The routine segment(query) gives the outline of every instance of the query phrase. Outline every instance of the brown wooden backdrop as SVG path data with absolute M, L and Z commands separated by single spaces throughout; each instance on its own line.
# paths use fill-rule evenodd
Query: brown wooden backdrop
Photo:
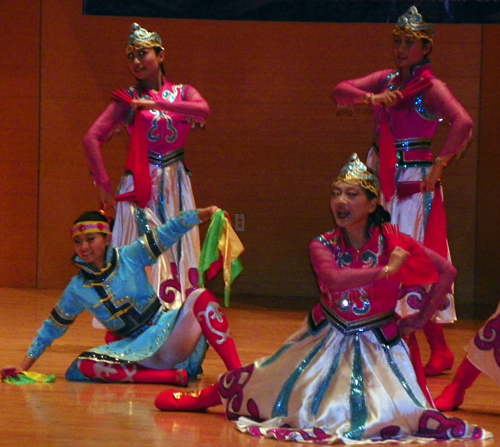
M 134 83 L 127 69 L 124 48 L 132 21 L 161 34 L 166 48 L 168 79 L 196 86 L 212 107 L 207 129 L 194 131 L 187 148 L 187 159 L 198 205 L 216 204 L 230 212 L 246 214 L 246 232 L 239 234 L 246 248 L 243 274 L 233 286 L 233 294 L 249 300 L 287 301 L 293 308 L 317 297 L 315 282 L 309 266 L 307 248 L 310 239 L 332 226 L 328 205 L 330 181 L 353 151 L 364 155 L 371 139 L 371 115 L 338 116 L 329 95 L 336 82 L 392 66 L 390 43 L 392 25 L 228 22 L 82 16 L 81 1 L 52 0 L 0 2 L 2 53 L 0 127 L 1 177 L 0 264 L 3 268 L 0 287 L 63 288 L 74 271 L 69 261 L 72 252 L 67 230 L 80 211 L 98 207 L 98 195 L 89 176 L 81 145 L 83 134 L 106 105 L 111 91 Z M 500 29 L 498 25 L 438 25 L 433 58 L 437 75 L 445 80 L 476 122 L 475 137 L 463 161 L 448 168 L 444 180 L 450 244 L 459 275 L 456 286 L 457 303 L 464 318 L 482 317 L 496 306 L 500 283 L 495 261 L 499 246 L 497 226 L 500 222 L 498 184 L 499 160 L 495 151 L 500 132 L 498 104 Z M 127 146 L 126 135 L 118 135 L 104 147 L 107 165 L 115 185 L 123 168 Z M 446 133 L 443 123 L 438 140 Z

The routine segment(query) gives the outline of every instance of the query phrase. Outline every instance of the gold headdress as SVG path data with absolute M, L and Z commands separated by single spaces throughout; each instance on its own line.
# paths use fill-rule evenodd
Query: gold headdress
M 421 39 L 426 39 L 432 42 L 434 34 L 434 26 L 431 24 L 424 21 L 422 16 L 415 6 L 411 6 L 406 13 L 399 17 L 395 29 L 393 30 L 393 34 L 409 34 Z
M 342 168 L 337 179 L 333 182 L 332 187 L 336 185 L 338 182 L 353 183 L 359 184 L 363 188 L 372 192 L 375 196 L 379 197 L 379 181 L 376 175 L 369 171 L 366 165 L 359 160 L 358 154 L 354 153 L 347 164 Z
M 131 27 L 131 33 L 129 37 L 126 50 L 126 54 L 128 55 L 134 50 L 139 50 L 145 48 L 152 48 L 156 47 L 164 50 L 161 39 L 158 33 L 154 32 L 149 32 L 145 29 L 140 27 L 140 25 L 134 22 Z

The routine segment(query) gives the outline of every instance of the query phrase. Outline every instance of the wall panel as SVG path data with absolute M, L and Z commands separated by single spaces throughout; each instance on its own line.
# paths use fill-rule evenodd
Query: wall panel
M 484 26 L 483 31 L 481 93 L 481 108 L 480 119 L 478 175 L 477 179 L 478 191 L 478 196 L 476 217 L 477 221 L 477 243 L 475 276 L 476 282 L 476 292 L 473 310 L 482 317 L 487 316 L 496 308 L 500 295 L 500 288 L 499 271 L 496 262 L 497 256 L 500 249 L 500 238 L 498 228 L 500 221 L 500 203 L 499 186 L 500 158 L 498 154 L 498 143 L 500 139 L 500 109 L 498 105 L 498 85 L 500 85 L 500 72 L 498 68 L 498 55 L 500 51 L 500 26 Z
M 0 111 L 0 173 L 0 208 L 1 212 L 0 225 L 0 264 L 4 272 L 0 277 L 0 287 L 36 287 L 36 252 L 38 196 L 37 192 L 38 178 L 39 122 L 39 77 L 40 47 L 39 35 L 40 7 L 38 1 L 21 0 L 17 2 L 0 2 L 0 16 L 2 25 L 0 29 L 0 39 L 2 43 L 2 71 L 0 75 L 0 96 L 2 100 Z M 26 12 L 19 15 L 21 9 Z

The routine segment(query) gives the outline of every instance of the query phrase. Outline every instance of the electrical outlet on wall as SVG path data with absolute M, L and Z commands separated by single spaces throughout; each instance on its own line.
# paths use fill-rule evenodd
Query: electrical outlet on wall
M 245 214 L 234 214 L 234 230 L 237 232 L 244 232 L 245 230 Z

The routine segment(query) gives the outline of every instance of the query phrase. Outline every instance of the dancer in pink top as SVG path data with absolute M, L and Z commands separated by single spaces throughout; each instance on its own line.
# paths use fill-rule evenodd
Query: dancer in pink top
M 166 80 L 163 65 L 165 54 L 160 36 L 154 32 L 150 32 L 133 23 L 126 50 L 129 69 L 137 82 L 134 86 L 113 92 L 111 102 L 87 132 L 83 140 L 85 152 L 93 179 L 100 191 L 101 202 L 106 210 L 116 206 L 116 219 L 112 242 L 114 246 L 126 245 L 184 210 L 196 208 L 188 172 L 184 164 L 184 150 L 190 130 L 198 124 L 203 124 L 209 113 L 209 105 L 193 86 L 172 83 Z M 199 232 L 195 229 L 161 256 L 156 266 L 149 271 L 150 281 L 166 307 L 173 309 L 180 308 L 186 297 L 198 284 Z M 107 174 L 101 150 L 109 135 L 121 126 L 125 126 L 130 135 L 130 146 L 125 173 L 115 195 Z
M 331 444 L 366 445 L 373 443 L 395 444 L 404 443 L 414 445 L 431 440 L 468 439 L 489 439 L 493 434 L 457 418 L 449 418 L 434 409 L 427 396 L 426 387 L 419 383 L 407 346 L 401 337 L 422 327 L 433 315 L 444 299 L 455 278 L 456 270 L 447 260 L 405 235 L 388 222 L 390 216 L 379 204 L 379 179 L 353 154 L 332 184 L 330 206 L 336 227 L 317 236 L 309 245 L 310 258 L 320 292 L 319 300 L 296 333 L 290 336 L 275 353 L 222 375 L 216 384 L 203 389 L 184 392 L 168 388 L 158 395 L 154 403 L 161 411 L 200 411 L 223 404 L 227 418 L 236 422 L 238 429 L 255 437 L 323 445 Z M 425 305 L 421 312 L 400 319 L 394 314 L 401 282 L 407 286 L 424 284 L 429 286 L 423 297 Z
M 384 205 L 392 215 L 392 223 L 399 225 L 401 231 L 411 236 L 445 257 L 449 257 L 444 210 L 440 180 L 445 169 L 452 159 L 459 156 L 465 149 L 471 137 L 473 124 L 472 119 L 443 82 L 433 75 L 430 57 L 433 47 L 434 26 L 424 21 L 417 9 L 413 6 L 399 18 L 393 33 L 393 54 L 397 69 L 381 70 L 364 77 L 341 82 L 333 89 L 332 96 L 340 108 L 364 105 L 373 106 L 375 140 L 367 155 L 367 164 L 379 174 Z M 431 356 L 425 368 L 425 374 L 429 376 L 437 375 L 452 368 L 454 359 L 444 337 L 442 324 L 456 321 L 453 296 L 450 292 L 443 307 L 423 329 L 431 350 Z M 419 291 L 411 290 L 409 294 L 403 292 L 397 311 L 403 316 L 419 311 Z M 431 144 L 440 120 L 446 121 L 449 125 L 449 131 L 442 147 L 433 151 Z

